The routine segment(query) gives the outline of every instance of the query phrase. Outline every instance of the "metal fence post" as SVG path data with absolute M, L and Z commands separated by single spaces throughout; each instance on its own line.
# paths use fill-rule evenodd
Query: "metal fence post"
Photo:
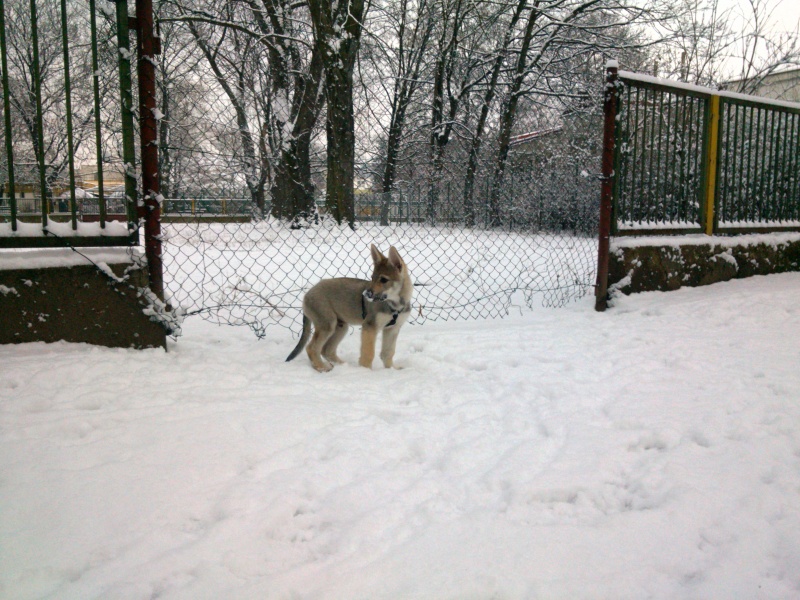
M 97 176 L 99 220 L 101 229 L 105 229 L 107 216 L 106 209 L 103 169 L 102 133 L 100 105 L 100 79 L 98 53 L 96 9 L 95 0 L 89 0 L 92 73 L 92 80 L 94 115 L 96 160 L 97 166 Z
M 706 146 L 704 167 L 703 209 L 701 213 L 703 220 L 704 230 L 707 235 L 714 235 L 715 210 L 717 170 L 719 143 L 720 96 L 712 95 L 708 101 L 708 107 L 704 137 L 704 142 Z
M 43 133 L 42 82 L 40 71 L 38 32 L 38 20 L 37 9 L 35 0 L 30 0 L 30 9 L 31 36 L 32 46 L 32 72 L 35 107 L 35 153 L 38 164 L 40 193 L 41 199 L 41 219 L 43 231 L 47 229 L 48 223 L 49 206 L 48 189 L 46 177 L 46 160 Z
M 8 187 L 11 227 L 13 232 L 17 232 L 17 211 L 13 149 L 10 95 L 9 85 L 6 37 L 5 32 L 5 7 L 0 1 L 0 64 L 2 71 L 4 125 L 7 166 Z M 5 190 L 0 188 L 0 198 Z
M 164 296 L 160 212 L 160 190 L 157 140 L 158 136 L 158 120 L 156 116 L 156 97 L 155 56 L 159 53 L 158 42 L 154 32 L 152 0 L 136 0 L 136 18 L 138 37 L 137 47 L 138 51 L 139 105 L 142 180 L 144 200 L 143 214 L 145 251 L 148 263 L 150 289 L 163 300 Z
M 72 230 L 78 230 L 77 204 L 75 186 L 75 164 L 72 113 L 72 91 L 70 73 L 70 61 L 68 27 L 67 10 L 67 0 L 61 0 L 61 26 L 64 69 L 65 103 L 68 152 L 69 192 L 70 201 L 69 208 Z
M 614 159 L 616 119 L 618 99 L 617 81 L 618 73 L 618 65 L 616 60 L 608 60 L 606 67 L 606 82 L 604 92 L 604 120 L 600 209 L 597 277 L 595 293 L 596 297 L 595 307 L 596 311 L 604 311 L 607 307 L 609 256 L 610 237 L 611 231 L 612 201 L 614 178 Z
M 131 68 L 131 59 L 128 18 L 129 20 L 127 0 L 119 0 L 116 4 L 116 19 L 119 57 L 118 62 L 120 91 L 122 147 L 127 215 L 129 223 L 138 223 L 137 208 L 138 201 L 137 180 L 135 170 L 135 137 L 133 117 L 134 111 L 133 102 Z M 138 235 L 138 225 L 135 225 L 133 231 Z

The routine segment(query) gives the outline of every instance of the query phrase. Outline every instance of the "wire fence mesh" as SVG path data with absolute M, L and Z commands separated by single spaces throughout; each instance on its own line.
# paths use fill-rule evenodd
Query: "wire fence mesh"
M 368 245 L 373 244 L 385 251 L 393 244 L 405 259 L 416 285 L 411 322 L 420 323 L 430 320 L 472 319 L 505 316 L 513 307 L 560 306 L 583 295 L 592 287 L 596 263 L 596 240 L 581 234 L 520 231 L 497 231 L 458 227 L 433 227 L 423 224 L 398 224 L 386 227 L 376 223 L 362 223 L 354 230 L 326 218 L 314 227 L 291 229 L 285 223 L 270 218 L 247 223 L 182 222 L 165 224 L 165 284 L 172 302 L 218 323 L 248 325 L 261 337 L 270 325 L 281 325 L 299 332 L 303 292 L 321 278 L 345 276 L 369 278 L 372 268 Z
M 163 217 L 165 288 L 171 304 L 220 323 L 247 324 L 260 335 L 272 324 L 296 329 L 303 291 L 322 277 L 369 275 L 369 245 L 398 247 L 417 281 L 414 320 L 493 317 L 506 314 L 514 306 L 561 305 L 588 292 L 594 284 L 600 158 L 602 67 L 608 52 L 624 53 L 632 35 L 606 10 L 608 2 L 572 0 L 537 4 L 414 0 L 373 4 L 360 23 L 359 44 L 339 61 L 328 65 L 312 3 L 166 0 L 154 2 L 161 51 L 156 57 L 160 205 Z M 123 109 L 114 77 L 120 58 L 114 25 L 126 4 L 69 0 L 75 91 L 71 108 L 82 125 L 73 155 L 78 173 L 75 185 L 85 192 L 76 203 L 78 220 L 94 220 L 100 204 L 93 195 L 98 171 L 105 170 L 105 199 L 110 212 L 123 212 L 126 194 L 122 188 L 133 161 L 123 159 L 120 127 L 105 127 L 96 153 L 90 144 L 94 111 L 90 83 L 99 73 L 104 84 L 99 117 L 104 125 L 114 123 L 120 113 L 136 115 L 136 103 Z M 4 4 L 20 49 L 9 50 L 12 129 L 23 130 L 31 111 L 28 92 L 32 84 L 24 51 L 28 0 L 7 0 Z M 46 194 L 60 194 L 69 152 L 48 146 L 39 157 L 33 139 L 19 146 L 17 157 L 47 173 Z M 342 132 L 352 137 L 354 181 L 345 185 L 345 201 L 333 200 L 331 174 L 339 159 L 335 142 Z M 48 139 L 64 139 L 63 81 L 55 77 L 45 85 L 45 125 L 53 130 Z M 59 63 L 59 14 L 52 3 L 42 3 L 41 32 L 46 58 Z M 97 16 L 99 63 L 94 73 L 80 50 L 89 45 L 90 14 Z M 343 104 L 335 104 L 333 75 L 342 68 L 352 76 Z M 33 183 L 17 194 L 42 194 Z
M 599 194 L 602 70 L 607 50 L 624 53 L 631 34 L 591 1 L 546 4 L 418 1 L 375 4 L 364 16 L 358 49 L 329 66 L 317 51 L 322 32 L 304 3 L 164 3 L 158 12 L 162 50 L 159 63 L 161 192 L 163 196 L 165 288 L 173 304 L 217 322 L 249 325 L 261 336 L 271 324 L 299 330 L 302 294 L 320 278 L 342 276 L 367 277 L 371 270 L 368 245 L 397 246 L 416 282 L 413 321 L 502 316 L 515 306 L 561 306 L 594 287 Z M 354 145 L 351 206 L 342 206 L 332 193 L 330 171 L 340 157 L 336 135 L 350 131 Z M 351 121 L 335 102 L 333 70 L 352 63 Z

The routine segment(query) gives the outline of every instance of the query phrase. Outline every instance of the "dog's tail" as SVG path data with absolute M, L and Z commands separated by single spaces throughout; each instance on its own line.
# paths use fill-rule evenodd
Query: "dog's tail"
M 310 336 L 311 330 L 311 322 L 304 314 L 302 319 L 303 326 L 301 336 L 297 345 L 286 359 L 286 362 L 293 360 L 304 348 Z

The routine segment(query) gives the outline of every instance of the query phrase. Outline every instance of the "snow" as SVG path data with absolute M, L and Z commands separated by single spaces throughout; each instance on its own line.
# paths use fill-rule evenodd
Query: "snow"
M 258 342 L 247 328 L 218 327 L 190 318 L 179 341 L 162 350 L 132 351 L 62 343 L 0 346 L 0 598 L 213 599 L 580 598 L 797 598 L 800 593 L 800 345 L 800 274 L 792 273 L 618 298 L 612 310 L 596 314 L 589 296 L 563 309 L 538 309 L 500 321 L 446 322 L 404 327 L 398 342 L 398 370 L 358 368 L 358 333 L 346 337 L 340 352 L 347 363 L 324 375 L 313 371 L 305 357 L 283 363 L 296 341 L 280 327 Z
M 636 232 L 644 229 L 649 230 L 662 230 L 666 232 L 671 230 L 690 229 L 701 229 L 701 225 L 694 221 L 682 221 L 677 220 L 673 221 L 653 221 L 627 222 L 623 221 L 618 223 L 618 230 L 629 232 Z
M 198 223 L 168 223 L 163 226 L 165 277 L 165 288 L 173 305 L 180 305 L 190 313 L 199 310 L 226 323 L 246 324 L 260 331 L 283 326 L 299 333 L 302 296 L 320 277 L 370 277 L 369 244 L 373 244 L 387 251 L 390 245 L 396 246 L 409 265 L 416 285 L 414 307 L 410 319 L 414 324 L 434 319 L 458 319 L 468 315 L 505 315 L 512 305 L 540 304 L 543 300 L 552 305 L 567 302 L 590 291 L 596 278 L 597 240 L 570 234 L 504 232 L 429 227 L 415 224 L 394 224 L 389 227 L 361 223 L 355 231 L 325 219 L 320 226 L 292 230 L 269 219 L 252 224 Z
M 140 248 L 113 247 L 109 248 L 80 248 L 78 252 L 67 249 L 21 249 L 17 250 L 5 249 L 0 252 L 0 270 L 33 269 L 79 266 L 93 264 L 126 264 L 142 259 L 143 253 Z
M 58 222 L 48 219 L 47 231 L 61 237 L 113 236 L 127 237 L 129 233 L 127 223 L 118 221 L 107 221 L 104 228 L 99 222 L 77 222 L 77 229 L 73 230 L 71 221 L 65 222 Z M 17 228 L 14 232 L 11 222 L 0 222 L 0 237 L 43 237 L 47 235 L 43 229 L 41 223 L 29 223 L 17 221 Z
M 734 236 L 710 236 L 703 234 L 692 234 L 676 236 L 625 236 L 612 238 L 611 245 L 612 250 L 623 248 L 650 246 L 662 246 L 678 248 L 689 245 L 707 245 L 727 247 L 742 247 L 760 245 L 768 245 L 773 247 L 800 242 L 800 232 L 784 232 L 786 233 L 749 234 Z
M 95 195 L 82 188 L 76 187 L 74 190 L 76 199 L 77 198 L 91 199 L 96 197 Z M 64 199 L 71 199 L 71 191 L 67 191 L 63 192 L 59 195 L 59 198 Z
M 764 97 L 749 95 L 706 87 L 668 79 L 664 79 L 656 77 L 628 71 L 620 70 L 618 73 L 619 78 L 631 81 L 636 81 L 666 86 L 675 89 L 677 89 L 696 94 L 707 95 L 714 95 L 735 100 L 756 101 L 760 104 L 784 108 L 796 109 L 800 109 L 800 103 L 772 99 Z

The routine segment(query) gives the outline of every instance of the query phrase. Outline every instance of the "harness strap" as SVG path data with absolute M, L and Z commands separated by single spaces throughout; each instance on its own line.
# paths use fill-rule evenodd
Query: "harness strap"
M 392 320 L 383 328 L 388 328 L 396 325 L 398 318 L 402 311 L 396 310 L 392 312 Z M 361 303 L 362 307 L 362 320 L 366 319 L 367 315 L 366 298 L 362 295 Z

